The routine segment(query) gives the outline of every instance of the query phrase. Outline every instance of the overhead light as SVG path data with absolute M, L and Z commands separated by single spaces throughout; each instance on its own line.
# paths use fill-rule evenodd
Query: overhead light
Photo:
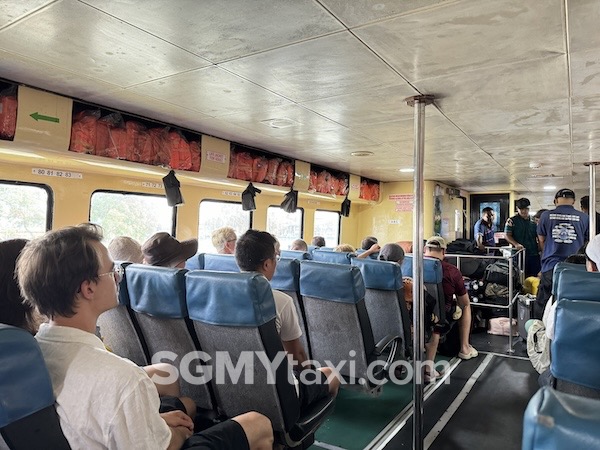
M 370 151 L 354 151 L 356 152 L 351 152 L 351 156 L 359 157 L 372 156 L 374 153 Z
M 538 169 L 542 167 L 542 164 L 539 162 L 530 162 L 529 164 L 529 168 L 534 169 Z
M 555 190 L 556 188 L 556 186 L 554 185 L 547 185 L 542 188 L 545 190 Z
M 414 172 L 414 168 L 403 168 L 398 170 L 400 171 L 398 172 L 406 173 L 410 173 Z
M 299 123 L 291 119 L 285 118 L 275 118 L 271 119 L 267 119 L 260 122 L 272 128 L 279 129 L 291 127 L 295 126 Z

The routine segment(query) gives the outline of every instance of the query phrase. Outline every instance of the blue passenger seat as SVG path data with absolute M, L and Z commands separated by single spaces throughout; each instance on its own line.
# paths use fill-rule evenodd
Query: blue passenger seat
M 114 308 L 105 312 L 99 316 L 97 323 L 100 329 L 101 337 L 104 343 L 111 351 L 120 356 L 128 359 L 140 366 L 144 366 L 149 364 L 148 352 L 146 344 L 141 336 L 138 323 L 130 308 L 130 300 L 126 282 L 127 272 L 127 267 L 132 263 L 126 262 L 121 263 L 121 265 L 124 270 L 124 276 L 119 286 L 119 304 Z
M 203 269 L 206 270 L 218 271 L 235 272 L 240 272 L 240 270 L 235 259 L 235 255 L 225 254 L 216 254 L 207 253 L 203 254 L 204 264 Z
M 294 250 L 281 250 L 279 255 L 283 258 L 289 258 L 293 259 L 302 260 L 312 259 L 312 255 L 310 252 L 306 252 Z
M 522 450 L 553 450 L 576 449 L 600 449 L 600 400 L 592 399 L 556 391 L 550 387 L 543 387 L 530 400 L 524 415 L 524 428 L 522 444 Z
M 401 268 L 399 264 L 392 262 L 353 258 L 352 263 L 360 269 L 366 289 L 365 296 L 365 302 L 375 340 L 378 341 L 388 335 L 396 335 L 402 338 L 402 347 L 399 353 L 405 357 L 410 357 L 411 336 L 410 331 L 410 318 L 405 302 Z
M 354 254 L 347 252 L 337 252 L 325 250 L 320 250 L 313 253 L 313 261 L 332 263 L 339 264 L 351 264 L 351 256 Z
M 63 434 L 54 404 L 55 400 L 51 380 L 40 349 L 34 337 L 25 330 L 0 323 L 0 435 L 0 448 L 3 440 L 10 449 L 19 450 L 42 449 L 69 450 L 70 446 Z
M 375 394 L 379 393 L 383 382 L 388 373 L 389 365 L 394 361 L 400 337 L 396 335 L 388 335 L 376 344 L 365 303 L 365 287 L 359 267 L 343 264 L 331 264 L 313 261 L 301 261 L 300 288 L 306 314 L 307 327 L 312 353 L 312 358 L 322 364 L 327 361 L 339 368 L 340 374 L 352 385 L 360 390 Z M 375 366 L 375 370 L 369 374 L 369 365 L 376 361 L 384 362 Z M 349 361 L 355 363 L 355 372 L 351 371 Z M 387 357 L 382 353 L 389 349 Z
M 230 417 L 252 410 L 262 413 L 271 420 L 277 441 L 289 447 L 307 448 L 314 439 L 313 434 L 333 408 L 334 400 L 331 396 L 317 401 L 305 411 L 300 411 L 300 405 L 293 382 L 288 378 L 291 369 L 284 356 L 272 373 L 257 357 L 257 352 L 266 357 L 266 362 L 272 362 L 283 355 L 283 347 L 275 325 L 276 311 L 271 286 L 265 277 L 254 272 L 238 273 L 203 271 L 193 271 L 186 274 L 188 309 L 203 351 L 207 352 L 213 361 L 212 367 L 224 366 L 214 362 L 225 354 L 232 365 L 245 367 L 237 380 L 230 375 L 223 376 L 222 382 L 213 384 L 219 411 Z M 252 359 L 252 367 L 248 367 L 248 357 Z
M 197 360 L 183 359 L 198 350 L 197 339 L 189 322 L 186 303 L 185 275 L 188 270 L 133 264 L 127 268 L 127 284 L 132 309 L 138 322 L 151 357 L 159 352 L 172 352 L 176 355 L 173 361 L 162 361 L 171 363 L 179 370 L 189 370 L 192 376 L 199 380 L 203 375 L 204 366 L 196 364 Z M 180 377 L 181 394 L 193 399 L 198 407 L 207 410 L 212 410 L 214 406 L 212 395 L 207 384 L 197 384 L 189 381 L 184 377 Z
M 582 300 L 600 301 L 600 273 L 596 272 L 588 272 L 584 270 L 564 266 L 559 270 L 554 272 L 553 279 L 554 291 L 554 299 L 559 300 L 566 298 Z M 570 265 L 573 266 L 586 267 L 582 265 Z

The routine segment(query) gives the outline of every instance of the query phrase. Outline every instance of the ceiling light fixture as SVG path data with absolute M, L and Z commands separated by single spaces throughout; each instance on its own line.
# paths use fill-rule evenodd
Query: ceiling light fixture
M 398 170 L 400 171 L 398 172 L 406 173 L 410 173 L 414 172 L 414 168 L 403 168 Z
M 287 128 L 297 126 L 295 125 L 299 124 L 291 119 L 285 118 L 275 118 L 271 119 L 267 119 L 260 122 L 272 128 L 277 129 Z
M 542 188 L 545 190 L 555 190 L 556 188 L 556 186 L 554 185 L 547 185 Z
M 372 156 L 374 153 L 370 151 L 354 151 L 356 152 L 351 152 L 351 156 L 359 157 Z

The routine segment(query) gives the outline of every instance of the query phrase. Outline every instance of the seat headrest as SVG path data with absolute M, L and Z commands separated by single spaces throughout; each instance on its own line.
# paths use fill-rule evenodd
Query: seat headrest
M 188 270 L 200 270 L 204 269 L 204 253 L 200 253 L 193 256 L 187 260 L 185 264 L 185 268 Z
M 351 263 L 358 267 L 361 272 L 366 289 L 392 290 L 399 290 L 403 287 L 401 266 L 393 262 L 354 258 Z
M 314 251 L 312 260 L 316 261 L 339 264 L 351 264 L 351 257 L 352 253 L 344 252 L 337 252 L 324 250 L 320 249 L 322 250 Z
M 551 371 L 555 377 L 569 382 L 590 388 L 600 390 L 600 348 L 597 344 L 600 327 L 600 301 L 595 301 L 561 299 L 557 305 L 555 321 L 555 334 L 551 350 L 552 357 L 551 364 Z
M 301 261 L 300 282 L 300 291 L 302 296 L 307 296 L 339 302 L 346 303 L 356 303 L 364 298 L 365 294 L 365 287 L 361 273 L 358 267 L 345 264 L 335 264 L 312 261 Z
M 274 275 L 271 281 L 271 286 L 275 289 L 286 291 L 299 291 L 300 261 L 296 259 L 282 258 L 278 261 Z
M 183 318 L 187 317 L 185 282 L 186 269 L 167 268 L 137 264 L 133 264 L 127 267 L 126 278 L 131 308 L 135 311 L 162 318 Z
M 229 272 L 240 272 L 240 270 L 235 259 L 235 255 L 223 254 L 217 254 L 206 253 L 204 256 L 204 270 L 218 271 Z
M 0 428 L 32 414 L 54 404 L 53 391 L 50 378 L 40 349 L 34 337 L 25 330 L 0 323 L 0 391 L 2 395 L 0 402 Z
M 439 259 L 430 257 L 423 257 L 423 282 L 430 284 L 441 283 L 443 277 L 441 261 Z M 406 277 L 412 277 L 412 263 L 413 259 L 412 255 L 406 255 L 401 266 L 402 274 Z
M 600 301 L 600 273 L 596 272 L 589 272 L 576 269 L 571 269 L 565 268 L 554 275 L 556 278 L 556 288 L 554 298 L 558 300 L 564 298 L 568 298 L 581 300 Z
M 119 290 L 118 301 L 120 305 L 130 306 L 130 300 L 126 283 L 125 274 L 123 278 L 119 284 Z M 131 262 L 115 261 L 115 264 L 119 264 L 122 268 L 124 274 L 128 266 L 132 264 Z
M 275 305 L 271 287 L 267 279 L 261 274 L 254 272 L 245 272 L 239 273 L 207 271 L 193 271 L 186 274 L 187 301 L 189 316 L 192 320 L 215 325 L 255 327 L 263 325 L 276 317 Z
M 600 448 L 600 435 L 599 431 L 600 421 L 598 410 L 600 404 L 599 400 L 587 398 L 558 391 L 549 387 L 543 387 L 530 400 L 524 415 L 524 428 L 522 446 L 522 450 L 572 448 Z
M 294 250 L 281 250 L 279 255 L 283 258 L 288 258 L 302 260 L 312 259 L 312 257 L 311 253 L 307 252 L 300 251 Z

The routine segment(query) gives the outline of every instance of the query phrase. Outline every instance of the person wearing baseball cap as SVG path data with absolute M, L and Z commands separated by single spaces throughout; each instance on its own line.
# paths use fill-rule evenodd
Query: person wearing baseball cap
M 518 250 L 525 248 L 526 252 L 525 269 L 525 277 L 536 276 L 541 269 L 536 229 L 536 226 L 529 216 L 530 201 L 526 198 L 520 198 L 515 203 L 518 213 L 507 220 L 504 229 L 507 241 Z
M 462 314 L 458 321 L 460 341 L 461 346 L 458 355 L 461 359 L 467 360 L 478 356 L 478 352 L 469 342 L 471 323 L 471 313 L 469 297 L 465 287 L 462 274 L 457 267 L 443 260 L 447 246 L 446 242 L 442 236 L 433 236 L 426 240 L 424 251 L 424 256 L 441 260 L 443 276 L 442 282 L 445 300 L 446 315 L 451 317 L 454 311 L 453 304 L 453 296 L 456 295 L 458 307 L 462 309 Z M 437 348 L 439 343 L 441 330 L 436 327 L 429 342 L 426 345 L 426 357 L 427 361 L 433 361 L 437 352 Z M 426 368 L 426 379 L 432 380 L 436 378 L 438 374 L 434 370 L 432 373 L 428 373 Z
M 142 252 L 144 256 L 144 263 L 155 266 L 178 268 L 183 268 L 187 259 L 196 254 L 198 247 L 198 243 L 197 239 L 192 239 L 180 242 L 168 233 L 164 232 L 159 232 L 150 237 L 142 246 Z
M 568 256 L 577 252 L 589 238 L 589 215 L 574 209 L 575 195 L 572 189 L 562 188 L 555 195 L 555 202 L 556 208 L 543 213 L 537 226 L 538 240 L 542 251 L 541 264 L 541 279 L 534 307 L 534 318 L 541 319 L 547 302 L 551 295 L 553 269 L 557 263 L 565 260 Z

